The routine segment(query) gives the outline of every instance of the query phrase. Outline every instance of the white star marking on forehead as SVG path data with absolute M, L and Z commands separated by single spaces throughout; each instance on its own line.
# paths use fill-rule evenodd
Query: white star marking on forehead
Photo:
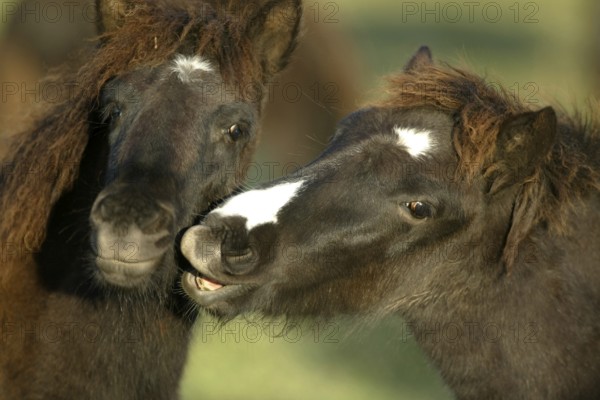
M 425 155 L 436 145 L 430 135 L 430 131 L 415 129 L 417 128 L 406 128 L 395 126 L 394 131 L 398 138 L 398 144 L 404 147 L 411 156 L 415 158 Z
M 219 215 L 223 217 L 234 216 L 242 217 L 246 219 L 246 229 L 249 231 L 256 226 L 268 223 L 277 223 L 277 215 L 282 208 L 291 201 L 305 181 L 301 180 L 296 182 L 289 182 L 276 185 L 268 188 L 248 191 L 239 194 L 231 198 L 220 207 L 211 212 Z
M 171 69 L 172 72 L 177 74 L 179 79 L 184 83 L 188 83 L 194 81 L 194 76 L 196 71 L 212 72 L 213 70 L 211 63 L 199 56 L 185 56 L 180 54 L 175 57 L 173 61 L 173 65 Z

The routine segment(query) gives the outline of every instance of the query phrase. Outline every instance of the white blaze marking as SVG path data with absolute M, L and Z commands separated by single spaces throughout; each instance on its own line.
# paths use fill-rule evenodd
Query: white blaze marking
M 211 63 L 199 56 L 185 56 L 180 54 L 175 57 L 173 61 L 173 65 L 171 69 L 172 72 L 177 74 L 179 79 L 183 82 L 186 83 L 192 82 L 196 71 L 212 72 L 213 70 Z
M 238 216 L 246 218 L 246 229 L 249 231 L 256 226 L 268 223 L 277 223 L 277 213 L 294 197 L 304 181 L 298 181 L 296 182 L 284 183 L 265 189 L 253 190 L 239 194 L 231 198 L 223 205 L 212 212 L 224 217 L 233 216 Z
M 415 158 L 424 155 L 432 148 L 434 144 L 429 132 L 412 128 L 402 128 L 395 125 L 394 130 L 398 137 L 398 144 L 404 147 L 409 154 Z

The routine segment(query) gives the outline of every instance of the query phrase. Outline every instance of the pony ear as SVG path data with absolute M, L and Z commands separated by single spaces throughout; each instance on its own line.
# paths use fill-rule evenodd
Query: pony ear
M 516 183 L 521 183 L 532 175 L 535 169 L 549 154 L 554 144 L 557 133 L 557 120 L 555 112 L 550 106 L 539 111 L 523 113 L 512 117 L 503 122 L 497 138 L 492 172 L 493 177 L 489 192 L 493 194 Z
M 102 33 L 111 31 L 117 28 L 121 23 L 125 15 L 128 4 L 128 0 L 96 0 L 96 8 L 98 15 L 97 14 L 98 31 Z
M 299 32 L 302 13 L 301 0 L 269 0 L 259 7 L 254 15 L 249 21 L 247 28 L 247 33 L 253 44 L 266 74 L 271 75 L 276 73 L 283 69 L 287 64 L 291 54 L 296 46 L 296 40 Z
M 424 67 L 433 65 L 433 60 L 431 51 L 428 46 L 421 46 L 404 67 L 404 72 L 415 72 L 419 70 Z

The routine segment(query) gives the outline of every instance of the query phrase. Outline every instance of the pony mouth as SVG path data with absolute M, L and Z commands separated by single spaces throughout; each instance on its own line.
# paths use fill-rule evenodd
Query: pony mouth
M 220 282 L 213 278 L 200 273 L 199 271 L 189 272 L 185 271 L 182 276 L 182 286 L 187 295 L 200 305 L 205 307 L 209 307 L 217 303 L 226 301 L 232 298 L 239 296 L 244 290 L 244 285 L 238 284 L 228 284 Z
M 105 280 L 110 283 L 118 286 L 127 287 L 133 287 L 138 285 L 145 280 L 154 272 L 162 257 L 158 257 L 141 261 L 125 261 L 113 259 L 109 259 L 97 256 L 95 261 L 100 273 Z

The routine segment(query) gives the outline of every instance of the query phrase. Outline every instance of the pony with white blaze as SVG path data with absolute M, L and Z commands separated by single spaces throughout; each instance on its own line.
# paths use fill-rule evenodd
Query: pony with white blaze
M 390 78 L 389 97 L 378 105 L 355 112 L 341 122 L 329 146 L 319 158 L 287 178 L 230 198 L 224 206 L 228 213 L 210 212 L 201 224 L 188 229 L 181 240 L 181 251 L 190 263 L 182 281 L 186 293 L 202 307 L 225 318 L 248 312 L 295 317 L 357 314 L 374 319 L 394 312 L 406 319 L 417 341 L 459 399 L 559 400 L 564 399 L 594 400 L 600 396 L 600 124 L 557 114 L 551 107 L 533 110 L 518 102 L 511 94 L 491 89 L 484 79 L 462 70 L 433 64 L 428 48 L 422 48 L 409 62 L 404 72 Z M 240 200 L 257 196 L 252 207 L 240 206 Z M 287 190 L 291 182 L 298 182 L 297 190 Z M 267 193 L 285 193 L 281 198 Z

